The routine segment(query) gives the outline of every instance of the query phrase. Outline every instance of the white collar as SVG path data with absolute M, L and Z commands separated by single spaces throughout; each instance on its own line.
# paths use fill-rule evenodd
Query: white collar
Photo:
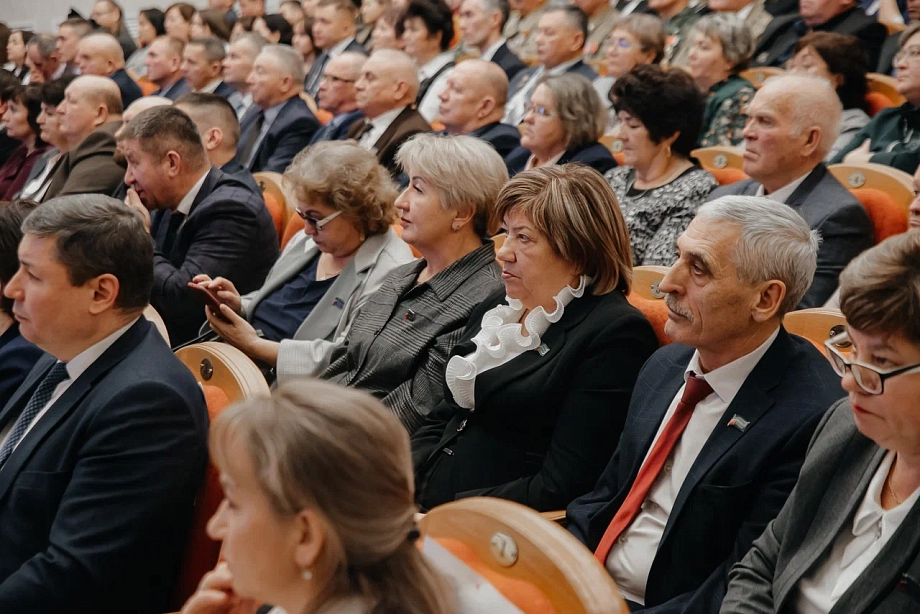
M 704 374 L 700 365 L 699 350 L 695 351 L 686 368 L 684 377 L 686 382 L 691 371 L 704 378 L 714 391 L 726 405 L 730 404 L 750 374 L 778 336 L 779 326 L 757 349 L 729 363 Z
M 558 162 L 565 153 L 566 150 L 563 150 L 556 155 L 548 159 L 542 166 L 551 166 L 557 164 Z M 525 170 L 529 170 L 534 168 L 534 164 L 536 160 L 533 154 L 528 158 L 527 164 L 526 162 Z
M 134 320 L 109 335 L 83 351 L 66 363 L 66 369 L 69 380 L 74 381 L 81 375 L 132 326 L 137 322 L 139 318 L 135 318 Z
M 750 3 L 741 9 L 736 12 L 737 17 L 743 22 L 747 20 L 754 8 L 756 1 Z
M 349 37 L 337 43 L 327 51 L 327 56 L 331 58 L 335 57 L 343 53 L 348 45 L 355 40 L 354 37 Z
M 210 82 L 198 91 L 197 89 L 197 93 L 214 93 L 218 86 L 222 83 L 222 79 L 219 77 Z
M 203 173 L 203 174 L 179 203 L 175 211 L 184 215 L 189 215 L 190 210 L 202 187 L 205 180 L 210 172 L 210 168 Z
M 491 46 L 487 48 L 481 52 L 480 59 L 488 61 L 491 61 L 498 49 L 508 41 L 505 37 L 501 37 L 498 41 Z
M 374 128 L 384 127 L 388 127 L 395 119 L 406 107 L 402 106 L 385 112 L 372 119 L 368 119 Z
M 439 54 L 418 69 L 418 74 L 420 81 L 430 78 L 436 74 L 445 66 L 449 63 L 454 60 L 454 53 L 451 51 L 446 51 Z
M 782 187 L 769 194 L 765 194 L 765 187 L 761 184 L 755 196 L 764 196 L 767 198 L 777 202 L 785 203 L 789 198 L 814 169 L 807 172 L 803 175 Z

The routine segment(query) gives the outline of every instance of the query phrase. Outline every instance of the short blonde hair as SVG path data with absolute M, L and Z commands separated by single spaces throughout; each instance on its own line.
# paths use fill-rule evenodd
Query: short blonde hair
M 593 278 L 593 294 L 601 295 L 617 290 L 628 295 L 631 285 L 632 257 L 628 231 L 614 192 L 604 178 L 594 170 L 581 164 L 574 163 L 561 166 L 548 166 L 522 172 L 511 179 L 499 195 L 496 205 L 496 215 L 500 220 L 513 211 L 523 213 L 549 241 L 555 254 L 576 266 L 579 272 Z
M 473 208 L 473 228 L 479 236 L 485 237 L 497 230 L 498 223 L 493 213 L 494 205 L 499 192 L 508 180 L 508 171 L 502 158 L 491 145 L 480 139 L 469 136 L 444 136 L 424 133 L 415 136 L 402 145 L 397 152 L 396 161 L 405 173 L 413 172 L 420 175 L 437 190 L 441 206 L 446 210 L 459 210 Z
M 594 143 L 603 135 L 608 119 L 608 112 L 599 95 L 590 81 L 581 75 L 568 73 L 559 75 L 547 76 L 541 78 L 537 85 L 544 85 L 549 89 L 554 101 L 555 108 L 566 135 L 566 150 Z
M 240 446 L 248 453 L 258 484 L 279 516 L 292 516 L 307 508 L 317 511 L 329 529 L 322 561 L 334 574 L 326 595 L 358 594 L 373 604 L 370 611 L 415 614 L 444 614 L 451 611 L 449 589 L 416 547 L 414 482 L 408 434 L 394 414 L 368 393 L 317 380 L 302 379 L 281 385 L 268 397 L 255 398 L 229 407 L 214 422 L 210 430 L 209 450 L 216 465 L 223 470 L 241 462 L 230 454 Z
M 381 166 L 373 153 L 361 147 L 354 141 L 326 141 L 309 146 L 296 155 L 284 174 L 284 181 L 292 188 L 298 200 L 304 203 L 317 200 L 338 211 L 342 211 L 343 216 L 358 226 L 367 236 L 386 232 L 395 219 L 395 201 L 398 191 L 387 170 Z

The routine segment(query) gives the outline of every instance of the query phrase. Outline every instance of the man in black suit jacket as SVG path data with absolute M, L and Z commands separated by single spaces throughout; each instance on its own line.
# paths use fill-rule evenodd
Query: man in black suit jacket
M 823 162 L 835 138 L 840 112 L 838 97 L 826 81 L 805 76 L 785 75 L 770 81 L 759 90 L 749 106 L 748 115 L 753 119 L 744 131 L 745 147 L 743 170 L 752 178 L 716 189 L 709 198 L 714 199 L 727 194 L 764 195 L 789 205 L 822 237 L 813 285 L 802 298 L 799 308 L 821 307 L 836 290 L 838 275 L 854 257 L 874 244 L 874 229 L 866 210 L 852 194 L 829 173 Z
M 310 144 L 326 141 L 342 140 L 346 138 L 348 130 L 352 124 L 363 118 L 363 113 L 357 106 L 355 84 L 360 77 L 363 65 L 367 59 L 367 55 L 347 51 L 331 59 L 326 64 L 317 94 L 317 103 L 319 108 L 333 114 L 332 119 L 315 133 Z
M 76 59 L 81 75 L 93 75 L 108 77 L 114 81 L 120 90 L 123 108 L 127 108 L 131 103 L 143 96 L 141 89 L 125 71 L 125 60 L 121 46 L 115 37 L 106 33 L 93 33 L 82 38 L 79 43 Z
M 856 36 L 862 41 L 867 51 L 869 66 L 874 67 L 878 64 L 881 48 L 887 36 L 887 28 L 873 17 L 869 17 L 859 8 L 858 3 L 850 2 L 842 3 L 838 0 L 799 0 L 800 14 L 784 15 L 774 18 L 766 28 L 754 53 L 753 64 L 757 66 L 775 66 L 782 67 L 792 56 L 796 42 L 809 31 L 823 31 Z
M 165 35 L 156 38 L 150 43 L 145 61 L 145 66 L 147 70 L 147 80 L 159 87 L 151 94 L 174 100 L 191 89 L 184 78 L 182 70 L 184 43 L 178 39 Z
M 185 47 L 183 54 L 182 69 L 185 81 L 194 93 L 213 93 L 226 99 L 235 105 L 242 99 L 242 95 L 231 86 L 222 80 L 222 63 L 226 56 L 224 44 L 221 40 L 213 37 L 198 38 L 191 40 Z
M 268 171 L 283 173 L 296 154 L 306 147 L 320 126 L 319 122 L 300 97 L 300 84 L 303 79 L 303 61 L 298 52 L 286 45 L 269 45 L 264 48 L 256 58 L 250 80 L 253 103 L 241 120 L 241 138 L 237 153 L 239 162 L 251 172 Z
M 127 125 L 119 141 L 128 161 L 125 181 L 130 187 L 127 203 L 140 212 L 153 211 L 150 228 L 155 243 L 154 270 L 155 280 L 151 303 L 162 316 L 174 345 L 193 339 L 205 318 L 203 303 L 188 284 L 197 274 L 224 277 L 232 281 L 242 294 L 259 288 L 279 253 L 277 232 L 260 192 L 249 184 L 210 165 L 194 122 L 178 108 L 161 106 L 142 112 Z
M 356 6 L 349 0 L 321 0 L 314 9 L 314 23 L 312 31 L 313 45 L 322 51 L 303 80 L 303 90 L 315 99 L 321 83 L 321 79 L 328 61 L 346 51 L 367 55 L 364 47 L 355 40 L 357 11 Z
M 22 268 L 2 290 L 15 301 L 14 310 L 23 335 L 47 352 L 20 387 L 0 410 L 0 612 L 163 613 L 174 585 L 190 527 L 193 505 L 207 462 L 208 415 L 201 390 L 189 371 L 176 359 L 154 326 L 142 316 L 153 284 L 153 250 L 140 218 L 117 200 L 94 194 L 62 197 L 42 204 L 26 221 L 19 253 Z
M 500 66 L 510 82 L 526 65 L 507 47 L 507 42 L 503 35 L 503 30 L 510 13 L 510 7 L 507 0 L 463 0 L 458 15 L 458 25 L 462 35 L 464 46 L 478 48 L 480 52 L 480 59 L 493 62 Z
M 488 61 L 471 59 L 458 64 L 447 77 L 445 87 L 439 96 L 441 101 L 438 114 L 440 120 L 444 125 L 447 133 L 452 135 L 469 134 L 489 143 L 503 158 L 520 145 L 520 133 L 517 128 L 501 123 L 507 94 L 507 77 L 498 65 Z
M 675 342 L 655 352 L 640 372 L 617 450 L 593 492 L 574 501 L 567 509 L 568 527 L 610 571 L 634 612 L 716 614 L 726 590 L 728 572 L 779 511 L 794 485 L 811 436 L 825 410 L 844 394 L 829 363 L 809 341 L 788 335 L 782 327 L 782 317 L 798 303 L 815 269 L 816 246 L 806 223 L 790 209 L 764 198 L 730 196 L 703 206 L 677 243 L 678 260 L 659 284 L 669 310 L 665 331 Z M 687 406 L 680 402 L 686 390 L 701 384 L 705 390 Z M 675 444 L 663 445 L 673 435 Z

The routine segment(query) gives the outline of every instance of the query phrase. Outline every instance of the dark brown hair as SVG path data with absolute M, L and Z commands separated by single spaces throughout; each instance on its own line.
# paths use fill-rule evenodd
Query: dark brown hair
M 798 41 L 795 48 L 796 54 L 809 47 L 813 49 L 827 65 L 831 75 L 840 75 L 844 81 L 835 89 L 841 102 L 843 109 L 857 108 L 868 112 L 868 105 L 866 101 L 868 86 L 866 75 L 868 71 L 868 62 L 866 50 L 861 40 L 854 36 L 822 31 L 815 31 L 807 34 Z
M 26 200 L 19 200 L 11 202 L 0 202 L 0 286 L 5 287 L 16 273 L 19 267 L 18 254 L 18 247 L 23 235 L 21 228 L 24 220 L 38 205 L 35 201 Z M 11 315 L 14 300 L 0 294 L 0 312 Z

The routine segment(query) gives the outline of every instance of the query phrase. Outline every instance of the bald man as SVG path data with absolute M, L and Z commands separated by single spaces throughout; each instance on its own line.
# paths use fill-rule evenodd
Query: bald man
M 363 54 L 354 52 L 344 52 L 327 62 L 320 79 L 317 99 L 318 107 L 333 114 L 333 118 L 315 134 L 310 144 L 326 141 L 346 139 L 350 126 L 363 117 L 362 111 L 357 108 L 355 85 L 361 74 L 361 70 L 368 57 Z
M 159 87 L 151 95 L 160 96 L 174 100 L 191 89 L 184 78 L 182 68 L 185 43 L 179 39 L 165 35 L 156 38 L 149 46 L 145 64 L 148 80 Z
M 365 148 L 375 152 L 381 164 L 387 168 L 395 178 L 400 171 L 395 162 L 395 154 L 399 147 L 414 134 L 431 131 L 431 127 L 414 106 L 419 87 L 418 72 L 414 62 L 408 55 L 400 51 L 384 49 L 374 52 L 362 67 L 361 75 L 355 85 L 357 106 L 365 114 L 365 119 L 354 122 L 348 132 L 348 138 L 355 139 Z
M 459 63 L 447 76 L 445 88 L 439 95 L 440 103 L 438 115 L 448 134 L 474 136 L 489 143 L 503 158 L 520 144 L 520 133 L 517 128 L 501 123 L 508 90 L 508 79 L 504 70 L 494 62 L 477 59 L 471 59 Z
M 125 169 L 114 160 L 116 149 L 115 134 L 122 124 L 123 108 L 119 88 L 110 78 L 92 75 L 78 77 L 66 88 L 64 101 L 58 107 L 60 130 L 68 145 L 68 151 L 58 162 L 43 200 L 48 200 L 60 195 L 86 193 L 112 194 L 122 181 Z
M 123 49 L 117 38 L 107 33 L 93 33 L 83 37 L 79 42 L 76 59 L 81 75 L 92 75 L 108 77 L 116 83 L 120 91 L 123 108 L 127 108 L 131 103 L 143 96 L 141 89 L 125 71 L 125 59 Z

